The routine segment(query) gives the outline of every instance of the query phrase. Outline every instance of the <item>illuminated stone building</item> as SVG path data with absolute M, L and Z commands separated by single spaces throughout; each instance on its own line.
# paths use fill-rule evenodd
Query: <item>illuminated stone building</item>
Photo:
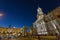
M 33 27 L 38 35 L 43 35 L 47 34 L 46 26 L 44 20 L 44 15 L 41 8 L 38 7 L 37 12 L 37 20 L 33 23 Z
M 45 16 L 45 20 L 47 27 L 47 28 L 49 35 L 52 34 L 58 34 L 59 36 L 60 32 L 60 6 L 56 8 L 50 12 L 46 15 Z
M 37 20 L 33 23 L 33 28 L 34 28 L 34 35 L 36 33 L 39 35 L 41 34 L 41 35 L 47 34 L 47 35 L 57 35 L 57 34 L 60 35 L 60 7 L 55 8 L 54 10 L 52 10 L 52 11 L 46 14 L 43 14 L 43 13 L 42 11 L 41 8 L 39 8 L 37 9 Z M 43 22 L 43 23 L 42 22 Z M 41 25 L 42 24 L 42 25 Z
M 48 12 L 47 16 L 45 13 L 44 16 L 45 14 L 44 20 L 45 18 L 45 21 L 49 22 L 49 21 L 60 18 L 60 6 L 56 8 L 49 12 Z M 50 20 L 49 18 L 50 16 Z
M 0 38 L 3 34 L 6 38 L 9 34 L 9 36 L 15 35 L 13 36 L 20 36 L 22 32 L 22 28 L 0 28 Z

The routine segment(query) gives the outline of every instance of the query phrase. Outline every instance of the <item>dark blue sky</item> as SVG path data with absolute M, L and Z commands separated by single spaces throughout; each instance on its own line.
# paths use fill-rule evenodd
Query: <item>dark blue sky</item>
M 27 26 L 32 26 L 33 23 L 36 19 L 36 14 L 37 14 L 36 10 L 38 7 L 39 5 L 41 7 L 44 13 L 47 13 L 53 9 L 59 6 L 60 6 L 60 0 L 0 0 L 0 11 L 2 11 L 4 15 L 1 19 L 0 17 L 0 26 L 7 26 L 11 24 L 13 26 L 19 27 L 23 27 L 24 25 Z

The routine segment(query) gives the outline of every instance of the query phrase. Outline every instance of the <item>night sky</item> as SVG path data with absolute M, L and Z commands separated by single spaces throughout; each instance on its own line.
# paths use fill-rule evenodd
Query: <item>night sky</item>
M 1 17 L 0 18 L 0 26 L 6 27 L 10 25 L 11 23 L 11 25 L 16 27 L 19 28 L 25 26 L 30 26 L 31 27 L 32 26 L 34 21 L 36 20 L 36 16 L 37 12 L 36 9 L 37 11 L 38 6 L 41 7 L 44 13 L 48 13 L 49 12 L 55 8 L 59 6 L 60 6 L 60 0 L 0 0 L 0 13 L 5 14 Z

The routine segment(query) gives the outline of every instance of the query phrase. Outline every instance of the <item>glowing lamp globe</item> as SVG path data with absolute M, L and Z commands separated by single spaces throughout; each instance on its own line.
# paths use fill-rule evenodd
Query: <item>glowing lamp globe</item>
M 0 17 L 3 16 L 2 12 L 1 14 L 0 12 Z

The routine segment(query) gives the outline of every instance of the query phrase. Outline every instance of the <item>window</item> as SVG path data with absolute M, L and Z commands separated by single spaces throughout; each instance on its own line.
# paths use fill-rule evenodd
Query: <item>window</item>
M 60 15 L 56 16 L 59 18 L 60 18 Z

